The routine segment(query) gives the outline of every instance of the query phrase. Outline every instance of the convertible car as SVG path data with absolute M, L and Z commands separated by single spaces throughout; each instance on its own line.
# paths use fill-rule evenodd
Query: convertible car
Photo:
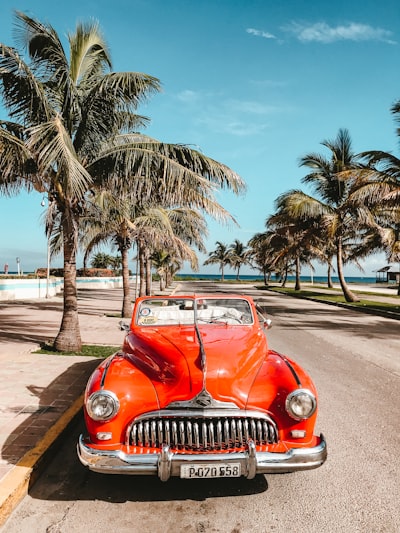
M 314 434 L 317 411 L 317 394 L 313 382 L 304 370 L 291 359 L 268 348 L 266 335 L 269 323 L 250 297 L 239 295 L 188 295 L 163 297 L 143 297 L 136 300 L 122 349 L 102 362 L 89 379 L 85 393 L 84 406 L 86 434 L 80 436 L 77 448 L 80 461 L 91 470 L 102 473 L 155 475 L 165 482 L 172 476 L 193 479 L 243 476 L 250 479 L 259 474 L 290 472 L 320 467 L 328 456 L 324 436 Z

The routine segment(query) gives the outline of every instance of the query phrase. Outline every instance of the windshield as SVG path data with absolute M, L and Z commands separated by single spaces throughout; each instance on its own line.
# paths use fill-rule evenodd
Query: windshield
M 198 325 L 205 324 L 219 324 L 240 325 L 253 323 L 253 317 L 250 305 L 247 301 L 241 298 L 203 298 L 199 299 L 187 298 L 149 298 L 142 301 L 138 307 L 136 318 L 136 324 L 141 326 L 184 325 L 194 324 L 196 317 Z

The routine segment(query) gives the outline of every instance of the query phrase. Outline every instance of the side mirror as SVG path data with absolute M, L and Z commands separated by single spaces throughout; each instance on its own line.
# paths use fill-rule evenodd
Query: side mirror
M 263 324 L 263 325 L 265 329 L 269 329 L 272 328 L 272 320 L 270 319 L 264 319 Z

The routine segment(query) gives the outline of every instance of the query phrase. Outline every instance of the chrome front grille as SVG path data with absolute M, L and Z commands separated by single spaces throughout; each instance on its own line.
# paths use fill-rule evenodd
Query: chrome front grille
M 168 415 L 159 416 L 146 415 L 133 422 L 128 431 L 128 437 L 129 445 L 150 448 L 159 448 L 164 444 L 169 445 L 171 449 L 201 451 L 224 450 L 244 448 L 249 439 L 253 440 L 256 446 L 276 443 L 278 439 L 277 428 L 272 419 L 265 415 L 255 416 L 197 416 L 171 416 L 170 411 Z

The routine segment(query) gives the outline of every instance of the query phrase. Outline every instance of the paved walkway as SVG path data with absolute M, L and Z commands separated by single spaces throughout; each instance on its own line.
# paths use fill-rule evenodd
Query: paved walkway
M 61 323 L 63 302 L 61 295 L 46 300 L 12 301 L 0 303 L 0 519 L 0 527 L 14 507 L 26 493 L 29 487 L 33 483 L 43 457 L 82 406 L 82 396 L 88 377 L 99 362 L 97 358 L 77 356 L 59 356 L 34 353 L 42 343 L 54 339 Z M 82 342 L 86 344 L 95 344 L 120 347 L 125 334 L 119 327 L 122 304 L 122 289 L 108 289 L 104 290 L 80 289 L 79 294 L 79 317 Z

